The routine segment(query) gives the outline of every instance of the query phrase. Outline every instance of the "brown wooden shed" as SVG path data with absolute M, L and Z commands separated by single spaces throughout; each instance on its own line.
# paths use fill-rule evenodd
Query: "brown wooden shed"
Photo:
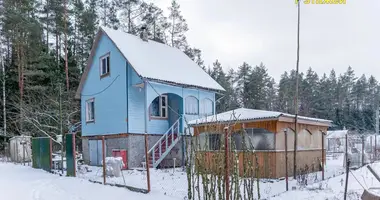
M 262 178 L 278 178 L 285 177 L 285 147 L 287 146 L 288 166 L 288 175 L 293 176 L 293 165 L 295 126 L 295 116 L 290 114 L 270 111 L 241 108 L 195 120 L 189 122 L 194 137 L 198 142 L 197 147 L 205 147 L 196 149 L 196 156 L 203 158 L 203 162 L 197 163 L 208 170 L 214 170 L 223 168 L 223 166 L 216 166 L 218 162 L 212 159 L 219 158 L 223 158 L 223 141 L 224 128 L 229 127 L 230 143 L 235 148 L 232 155 L 238 162 L 239 174 L 244 176 L 247 163 L 258 163 L 259 176 Z M 297 141 L 297 170 L 305 170 L 306 166 L 308 172 L 318 171 L 321 170 L 321 164 L 325 159 L 325 136 L 328 128 L 331 124 L 330 120 L 321 119 L 298 116 Z M 243 149 L 239 143 L 242 139 L 247 145 Z M 287 133 L 287 145 L 285 143 L 285 130 Z M 237 136 L 244 132 L 244 137 Z M 251 169 L 256 167 L 251 165 Z

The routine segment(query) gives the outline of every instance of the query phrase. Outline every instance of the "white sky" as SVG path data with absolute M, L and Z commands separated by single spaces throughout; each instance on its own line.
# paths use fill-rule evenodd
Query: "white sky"
M 188 23 L 190 29 L 187 34 L 189 44 L 201 49 L 206 66 L 218 59 L 226 69 L 231 68 L 236 68 L 245 61 L 254 66 L 262 62 L 267 66 L 270 75 L 278 81 L 280 76 L 283 72 L 295 68 L 296 58 L 297 9 L 294 0 L 179 0 L 182 13 Z M 338 74 L 343 73 L 350 64 L 358 77 L 362 74 L 373 75 L 380 81 L 380 22 L 380 0 L 346 0 L 346 5 L 301 5 L 300 68 L 304 73 L 310 65 L 320 76 L 324 72 L 328 74 L 333 67 Z M 170 4 L 171 0 L 152 0 L 157 5 L 166 11 Z

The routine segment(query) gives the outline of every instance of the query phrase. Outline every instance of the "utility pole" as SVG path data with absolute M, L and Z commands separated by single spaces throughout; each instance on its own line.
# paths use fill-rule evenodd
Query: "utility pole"
M 296 85 L 295 104 L 295 126 L 294 149 L 294 167 L 293 171 L 294 179 L 296 179 L 297 167 L 296 159 L 297 157 L 297 147 L 298 129 L 298 107 L 299 79 L 299 51 L 300 47 L 299 43 L 300 27 L 300 1 L 298 0 L 298 13 L 297 32 L 297 52 L 296 71 Z

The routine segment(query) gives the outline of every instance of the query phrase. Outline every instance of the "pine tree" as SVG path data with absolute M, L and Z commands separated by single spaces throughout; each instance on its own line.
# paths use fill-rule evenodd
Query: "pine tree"
M 169 7 L 170 14 L 169 17 L 170 25 L 169 32 L 170 46 L 175 47 L 184 51 L 186 48 L 188 44 L 187 45 L 187 40 L 185 34 L 188 30 L 188 26 L 186 22 L 186 21 L 181 14 L 180 7 L 180 6 L 176 0 L 172 0 L 171 7 Z
M 142 14 L 146 8 L 147 7 L 146 3 L 142 2 L 139 0 L 117 0 L 116 4 L 118 8 L 119 8 L 121 12 L 120 17 L 121 26 L 123 30 L 129 33 L 136 34 L 138 30 L 136 28 L 136 18 Z
M 317 74 L 311 69 L 313 68 L 309 68 L 307 71 L 305 79 L 300 83 L 301 87 L 300 91 L 301 95 L 300 94 L 301 107 L 300 114 L 303 115 L 310 116 L 314 116 L 318 113 L 318 109 L 317 105 L 318 97 L 317 92 L 319 79 Z
M 184 53 L 188 56 L 189 56 L 189 58 L 196 62 L 202 69 L 206 71 L 206 66 L 205 68 L 204 62 L 202 58 L 202 54 L 200 49 L 187 47 Z
M 244 94 L 243 95 L 245 99 L 246 97 L 246 103 L 248 108 L 261 109 L 263 109 L 262 110 L 267 108 L 267 101 L 266 103 L 268 93 L 267 92 L 268 88 L 267 88 L 270 81 L 270 79 L 268 75 L 266 67 L 265 67 L 262 62 L 259 66 L 255 66 L 251 72 L 248 76 L 248 81 L 246 90 L 245 92 L 243 87 Z M 249 66 L 245 66 L 244 63 L 242 67 L 242 72 L 247 69 L 249 69 Z
M 250 107 L 249 99 L 250 97 L 250 89 L 249 87 L 251 79 L 252 67 L 245 62 L 238 68 L 237 77 L 237 89 L 240 101 L 241 106 L 246 108 Z
M 163 14 L 163 10 L 152 4 L 147 5 L 143 4 L 141 10 L 142 14 L 141 21 L 141 25 L 139 26 L 145 26 L 148 33 L 148 37 L 156 41 L 167 44 L 167 42 L 165 34 L 169 28 L 169 24 L 166 17 Z M 136 33 L 139 34 L 139 28 Z

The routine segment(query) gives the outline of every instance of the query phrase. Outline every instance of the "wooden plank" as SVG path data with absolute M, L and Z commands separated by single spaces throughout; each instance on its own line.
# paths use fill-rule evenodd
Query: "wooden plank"
M 378 196 L 374 194 L 369 192 L 370 191 L 365 190 L 364 191 L 361 197 L 362 200 L 380 200 L 380 196 Z

